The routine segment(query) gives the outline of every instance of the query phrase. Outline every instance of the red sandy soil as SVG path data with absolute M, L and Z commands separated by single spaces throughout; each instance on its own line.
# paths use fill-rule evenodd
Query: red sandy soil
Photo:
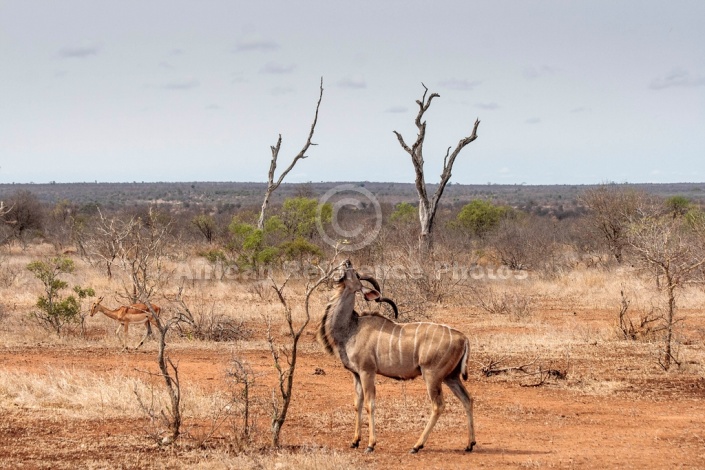
M 705 379 L 693 375 L 656 373 L 643 381 L 634 380 L 625 388 L 601 396 L 554 384 L 523 388 L 518 381 L 482 378 L 476 364 L 466 385 L 475 398 L 476 449 L 465 454 L 466 426 L 460 403 L 445 389 L 447 408 L 424 449 L 415 456 L 407 453 L 422 430 L 429 413 L 423 381 L 402 382 L 378 377 L 378 409 L 377 448 L 373 454 L 363 454 L 363 449 L 350 449 L 353 417 L 351 376 L 334 359 L 311 347 L 299 356 L 292 409 L 282 432 L 282 444 L 291 449 L 323 447 L 357 455 L 356 461 L 371 468 L 506 468 L 529 467 L 588 468 L 705 468 Z M 0 409 L 0 468 L 162 468 L 166 458 L 178 456 L 179 448 L 159 448 L 143 434 L 144 419 L 69 419 L 48 410 L 14 409 Z M 153 342 L 143 351 L 120 352 L 111 347 L 99 346 L 82 349 L 42 345 L 0 349 L 0 364 L 7 370 L 41 373 L 51 368 L 102 373 L 118 371 L 130 376 L 141 374 L 136 369 L 155 370 L 155 346 Z M 231 352 L 227 344 L 221 349 L 174 348 L 170 355 L 178 361 L 181 380 L 186 390 L 194 384 L 206 390 L 222 387 Z M 266 397 L 274 376 L 269 351 L 261 350 L 242 354 L 262 376 L 258 380 L 259 392 Z M 392 416 L 384 408 L 396 401 L 396 409 L 405 409 L 409 416 Z M 194 463 L 192 453 L 177 465 L 187 468 Z M 309 331 L 303 339 L 304 343 L 315 341 Z M 265 434 L 267 422 L 263 419 L 259 424 Z M 198 423 L 185 423 L 193 430 Z

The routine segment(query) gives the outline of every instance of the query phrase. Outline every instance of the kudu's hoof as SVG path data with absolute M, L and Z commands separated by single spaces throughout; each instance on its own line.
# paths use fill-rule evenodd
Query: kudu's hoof
M 411 454 L 415 454 L 425 446 L 422 445 L 417 448 L 418 447 L 414 447 L 408 452 Z
M 374 451 L 374 447 L 369 446 L 365 449 L 365 453 L 372 453 Z
M 355 441 L 351 443 L 350 447 L 353 448 L 358 448 L 359 446 L 359 441 Z
M 476 444 L 477 443 L 473 441 L 473 443 L 472 441 L 468 447 L 466 447 L 465 452 L 472 452 L 474 447 Z

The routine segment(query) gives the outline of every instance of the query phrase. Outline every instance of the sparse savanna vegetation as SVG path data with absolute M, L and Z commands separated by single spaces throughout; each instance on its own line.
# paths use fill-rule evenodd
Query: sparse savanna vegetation
M 258 227 L 264 185 L 135 183 L 128 185 L 1 185 L 0 279 L 0 468 L 370 468 L 567 467 L 702 468 L 705 464 L 705 307 L 705 220 L 702 197 L 695 184 L 675 193 L 672 187 L 605 184 L 593 187 L 466 187 L 450 184 L 436 212 L 433 246 L 419 250 L 418 206 L 413 185 L 359 183 L 379 201 L 383 224 L 373 241 L 350 252 L 339 251 L 355 242 L 351 237 L 329 244 L 334 227 L 374 227 L 375 208 L 366 203 L 337 212 L 334 202 L 320 200 L 332 184 L 282 185 L 271 195 L 263 225 Z M 397 302 L 400 322 L 430 321 L 451 325 L 470 339 L 469 379 L 465 384 L 475 399 L 476 449 L 465 454 L 466 414 L 460 402 L 445 388 L 446 408 L 423 450 L 414 456 L 407 454 L 428 420 L 430 409 L 424 383 L 377 377 L 377 449 L 369 455 L 350 448 L 354 415 L 350 374 L 316 342 L 315 333 L 332 290 L 325 275 L 348 256 L 358 270 L 376 278 L 383 294 Z M 118 324 L 104 315 L 89 316 L 90 305 L 100 296 L 111 309 L 140 302 L 160 307 L 148 341 L 136 349 L 147 325 L 131 324 L 127 339 L 114 335 Z M 359 308 L 389 316 L 388 306 L 359 301 Z

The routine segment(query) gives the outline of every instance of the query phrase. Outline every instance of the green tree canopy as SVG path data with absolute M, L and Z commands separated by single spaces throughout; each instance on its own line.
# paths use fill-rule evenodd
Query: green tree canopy
M 390 217 L 390 221 L 394 223 L 400 223 L 404 224 L 414 222 L 418 217 L 418 209 L 411 204 L 406 202 L 403 202 L 396 205 L 395 208 Z
M 489 201 L 480 199 L 475 199 L 463 207 L 457 216 L 454 225 L 479 237 L 483 237 L 494 229 L 498 227 L 502 219 L 508 216 L 510 210 L 507 206 L 496 205 Z

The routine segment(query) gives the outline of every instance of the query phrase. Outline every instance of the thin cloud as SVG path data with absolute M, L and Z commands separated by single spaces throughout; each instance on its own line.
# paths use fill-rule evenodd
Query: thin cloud
M 283 65 L 278 63 L 273 62 L 269 62 L 260 69 L 260 73 L 273 74 L 287 74 L 292 73 L 295 68 L 294 64 L 287 65 Z
M 261 37 L 250 37 L 244 38 L 237 43 L 233 51 L 237 53 L 242 52 L 249 52 L 253 51 L 266 52 L 276 50 L 279 48 L 279 44 L 271 40 L 262 39 Z
M 467 79 L 447 79 L 439 82 L 439 86 L 443 88 L 454 90 L 467 91 L 472 90 L 476 87 L 482 83 L 479 81 L 470 81 Z
M 576 113 L 574 114 L 586 112 L 590 110 L 591 109 L 583 106 L 579 106 L 581 107 L 577 107 L 570 110 L 571 113 Z
M 275 87 L 270 90 L 270 93 L 275 96 L 290 94 L 294 92 L 295 91 L 293 88 L 289 87 Z
M 692 76 L 687 70 L 679 69 L 674 69 L 669 74 L 662 78 L 657 78 L 651 81 L 649 88 L 653 90 L 660 90 L 675 87 L 683 87 L 688 88 L 701 86 L 705 86 L 705 77 L 700 75 L 696 76 Z
M 523 74 L 524 78 L 531 80 L 544 76 L 552 74 L 556 72 L 556 69 L 547 65 L 543 65 L 538 67 L 532 66 L 528 66 L 524 67 Z
M 337 85 L 342 88 L 359 89 L 363 89 L 367 87 L 367 83 L 363 77 L 358 75 L 351 76 L 345 77 L 338 81 Z
M 526 120 L 525 121 L 526 124 L 537 124 L 541 122 L 541 119 L 538 117 L 532 117 Z
M 163 84 L 161 88 L 165 90 L 189 90 L 200 86 L 200 82 L 195 79 L 187 79 L 189 80 L 178 81 L 174 81 Z
M 406 113 L 408 110 L 408 108 L 404 106 L 391 106 L 385 110 L 385 112 L 390 113 Z
M 59 50 L 59 56 L 64 59 L 77 58 L 84 58 L 99 54 L 100 48 L 96 46 L 77 46 L 75 47 L 65 47 Z
M 223 107 L 219 105 L 215 104 L 208 104 L 210 105 L 206 105 L 205 108 L 207 110 L 215 110 L 213 111 L 222 110 L 223 108 Z
M 490 102 L 488 103 L 477 103 L 474 105 L 478 108 L 485 110 L 495 110 L 500 108 L 500 106 L 495 102 Z

